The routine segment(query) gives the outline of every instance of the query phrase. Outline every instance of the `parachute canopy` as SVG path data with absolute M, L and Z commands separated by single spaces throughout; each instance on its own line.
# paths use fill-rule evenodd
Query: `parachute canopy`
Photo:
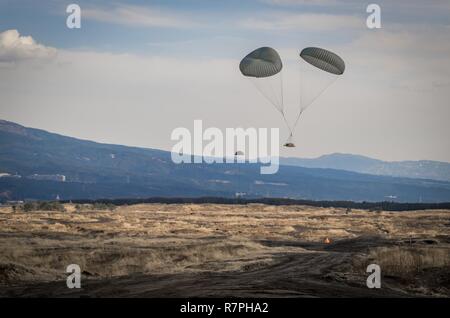
M 278 53 L 273 48 L 267 47 L 262 47 L 253 51 L 243 58 L 239 66 L 241 72 L 244 76 L 260 78 L 265 77 L 269 77 L 274 75 L 278 73 L 282 70 L 282 62 L 280 57 Z
M 334 53 L 324 49 L 315 47 L 307 47 L 301 51 L 299 62 L 300 66 L 299 71 L 299 102 L 296 108 L 295 120 L 288 120 L 291 116 L 285 107 L 283 76 L 283 65 L 280 57 L 275 49 L 268 47 L 262 47 L 253 51 L 243 58 L 239 65 L 240 70 L 243 75 L 252 82 L 261 93 L 280 113 L 289 131 L 290 135 L 284 146 L 290 148 L 295 146 L 293 139 L 295 129 L 304 111 L 338 78 L 345 72 L 345 63 L 339 56 Z M 239 152 L 237 151 L 234 156 L 238 156 Z
M 330 51 L 321 48 L 313 47 L 307 47 L 300 52 L 300 57 L 310 64 L 324 71 L 337 75 L 342 75 L 345 70 L 345 62 L 336 54 Z

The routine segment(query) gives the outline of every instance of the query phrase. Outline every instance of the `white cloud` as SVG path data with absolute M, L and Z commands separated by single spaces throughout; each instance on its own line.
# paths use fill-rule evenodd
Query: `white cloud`
M 21 36 L 18 31 L 12 29 L 0 33 L 0 64 L 9 64 L 27 60 L 51 60 L 56 56 L 57 52 L 56 48 L 49 47 L 36 43 L 34 39 L 30 36 Z
M 241 22 L 241 26 L 252 29 L 273 30 L 290 30 L 295 29 L 313 31 L 321 31 L 345 29 L 361 29 L 365 28 L 365 20 L 362 19 L 355 16 L 347 15 L 315 14 L 301 14 L 281 13 L 277 13 L 258 18 L 250 18 Z
M 97 21 L 110 23 L 130 26 L 153 27 L 174 28 L 193 27 L 198 25 L 198 23 L 184 15 L 174 12 L 165 11 L 160 9 L 141 6 L 125 5 L 120 5 L 113 8 L 109 8 L 106 10 L 103 8 L 96 8 L 94 7 L 81 10 L 83 17 Z

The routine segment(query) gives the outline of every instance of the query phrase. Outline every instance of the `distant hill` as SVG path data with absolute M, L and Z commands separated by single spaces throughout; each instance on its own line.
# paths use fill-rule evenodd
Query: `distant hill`
M 291 158 L 282 158 L 281 163 L 285 165 L 298 166 L 310 168 L 325 168 L 345 170 L 368 174 L 401 177 L 431 179 L 445 181 L 450 181 L 450 163 L 426 160 L 414 161 L 397 161 L 391 162 L 379 160 L 359 155 L 335 153 L 328 155 L 324 155 L 313 159 Z
M 437 202 L 450 201 L 450 182 L 371 175 L 342 170 L 289 166 L 282 166 L 276 175 L 260 175 L 259 164 L 186 164 L 176 165 L 171 160 L 169 152 L 158 150 L 97 143 L 54 134 L 41 130 L 28 128 L 6 121 L 0 121 L 0 201 L 32 199 L 48 200 L 100 199 L 163 197 L 195 197 L 202 196 L 233 197 L 236 192 L 245 192 L 247 198 L 264 197 L 273 197 L 312 200 L 380 201 L 389 200 L 401 202 Z

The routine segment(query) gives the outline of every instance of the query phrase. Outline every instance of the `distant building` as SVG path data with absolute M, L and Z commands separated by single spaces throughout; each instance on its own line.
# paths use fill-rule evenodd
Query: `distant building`
M 8 173 L 0 173 L 0 178 L 21 178 L 21 176 L 17 174 L 13 175 Z
M 52 175 L 46 175 L 34 174 L 29 176 L 28 175 L 28 179 L 38 180 L 45 181 L 51 181 L 64 182 L 66 181 L 66 177 L 67 176 L 58 174 Z
M 6 205 L 13 205 L 22 204 L 25 202 L 21 200 L 14 201 L 10 200 L 12 201 L 6 201 Z

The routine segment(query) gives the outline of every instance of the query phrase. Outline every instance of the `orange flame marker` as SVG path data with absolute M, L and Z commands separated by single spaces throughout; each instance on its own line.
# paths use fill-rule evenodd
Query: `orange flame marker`
M 324 241 L 325 244 L 330 244 L 331 242 L 331 241 L 327 236 L 326 239 Z

